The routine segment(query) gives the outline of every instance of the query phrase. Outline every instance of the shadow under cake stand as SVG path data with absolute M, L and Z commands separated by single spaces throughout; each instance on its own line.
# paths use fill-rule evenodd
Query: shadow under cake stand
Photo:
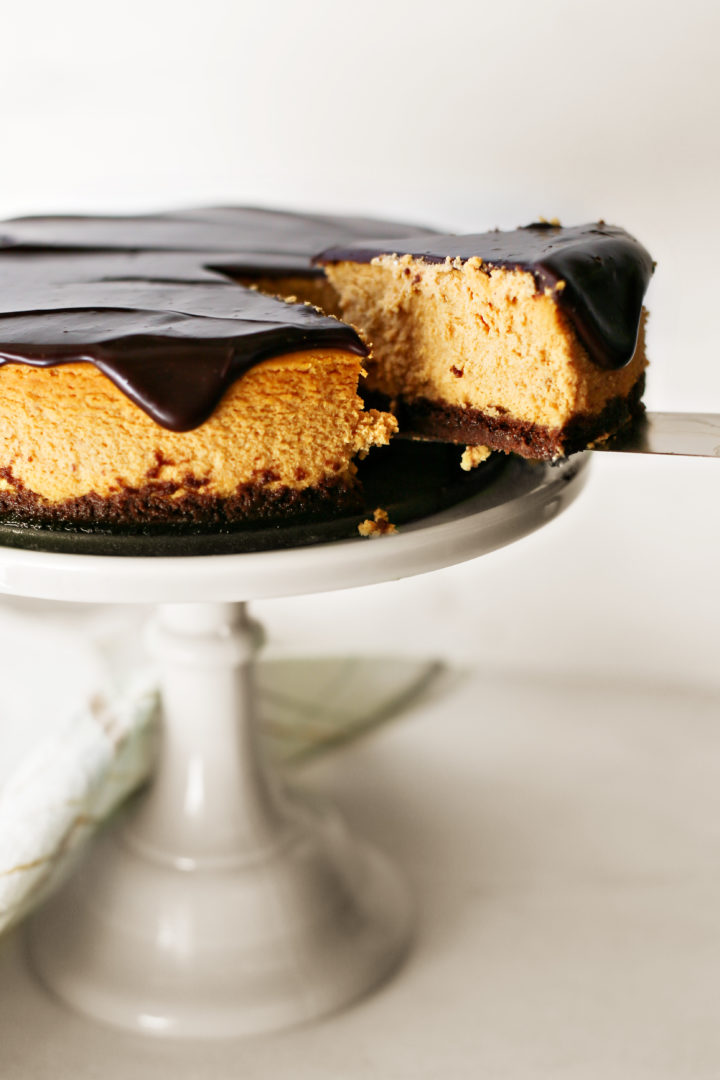
M 287 789 L 259 752 L 252 664 L 262 636 L 247 610 L 247 601 L 347 588 L 402 578 L 469 560 L 517 540 L 555 517 L 572 501 L 585 483 L 588 454 L 557 466 L 530 464 L 511 457 L 446 485 L 438 510 L 438 478 L 426 464 L 447 451 L 419 446 L 398 451 L 420 463 L 416 473 L 435 511 L 405 524 L 397 534 L 377 539 L 337 539 L 338 523 L 244 533 L 217 541 L 223 554 L 207 554 L 207 537 L 174 538 L 171 555 L 163 538 L 44 534 L 0 525 L 0 552 L 0 593 L 63 601 L 157 604 L 148 628 L 148 644 L 158 666 L 163 720 L 155 773 L 149 787 L 96 842 L 68 882 L 31 920 L 28 933 L 32 965 L 56 996 L 93 1018 L 133 1031 L 192 1038 L 237 1036 L 292 1026 L 338 1009 L 373 989 L 395 969 L 406 951 L 412 922 L 411 905 L 401 877 L 385 856 L 348 832 L 338 815 Z M 403 517 L 403 498 L 407 502 L 407 460 L 383 469 L 385 505 Z M 104 542 L 117 554 L 94 554 Z

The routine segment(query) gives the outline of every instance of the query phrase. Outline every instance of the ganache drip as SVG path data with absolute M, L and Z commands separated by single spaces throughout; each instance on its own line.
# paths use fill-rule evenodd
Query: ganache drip
M 400 237 L 413 228 L 371 219 L 296 214 L 249 208 L 213 208 L 137 217 L 50 217 L 17 219 L 0 225 L 0 363 L 16 362 L 42 367 L 80 361 L 91 362 L 161 426 L 181 432 L 198 426 L 210 416 L 230 384 L 255 364 L 284 353 L 314 349 L 341 349 L 364 357 L 368 350 L 354 329 L 304 304 L 290 304 L 235 283 L 235 276 L 322 276 L 310 259 L 323 245 L 375 235 L 388 228 Z
M 482 260 L 483 269 L 490 273 L 495 268 L 527 271 L 533 275 L 538 293 L 551 292 L 560 308 L 566 313 L 593 362 L 602 369 L 619 369 L 630 361 L 636 347 L 643 301 L 654 267 L 653 259 L 640 243 L 622 229 L 601 222 L 571 227 L 562 227 L 542 222 L 507 232 L 497 231 L 471 235 L 440 235 L 411 237 L 398 244 L 394 236 L 380 241 L 361 241 L 355 244 L 333 245 L 314 260 L 319 265 L 343 261 L 366 262 L 383 255 L 409 256 L 427 262 Z
M 430 261 L 478 256 L 489 266 L 518 266 L 533 272 L 539 289 L 553 289 L 595 362 L 602 367 L 619 367 L 632 356 L 642 301 L 653 266 L 648 253 L 622 230 L 602 225 L 563 229 L 535 226 L 513 232 L 449 238 L 411 226 L 363 218 L 297 214 L 249 208 L 212 208 L 136 217 L 57 217 L 14 219 L 0 226 L 0 364 L 14 362 L 43 367 L 79 361 L 91 362 L 160 425 L 178 431 L 193 429 L 209 417 L 230 385 L 253 365 L 287 352 L 338 348 L 364 357 L 368 350 L 354 329 L 308 305 L 287 303 L 238 284 L 235 277 L 323 276 L 319 263 L 346 257 L 365 262 L 384 252 L 408 253 Z

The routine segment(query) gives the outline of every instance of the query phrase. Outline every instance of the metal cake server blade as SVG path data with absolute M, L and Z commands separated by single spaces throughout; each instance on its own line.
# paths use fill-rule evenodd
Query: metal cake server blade
M 594 451 L 711 457 L 720 457 L 720 414 L 705 413 L 658 412 L 647 412 L 616 435 L 592 447 Z

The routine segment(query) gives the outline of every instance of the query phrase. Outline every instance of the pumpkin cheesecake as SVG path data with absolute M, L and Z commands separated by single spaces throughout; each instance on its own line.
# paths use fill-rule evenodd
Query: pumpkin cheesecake
M 355 462 L 374 447 L 385 445 L 397 429 L 476 447 L 463 457 L 463 468 L 483 460 L 486 446 L 541 459 L 562 456 L 610 433 L 640 408 L 644 367 L 642 298 L 653 266 L 645 250 L 623 231 L 601 224 L 571 229 L 539 224 L 512 232 L 453 237 L 371 219 L 296 214 L 245 208 L 215 208 L 131 217 L 62 217 L 17 219 L 0 225 L 0 515 L 9 520 L 75 527 L 224 526 L 335 513 L 361 504 Z
M 654 267 L 643 246 L 621 229 L 601 223 L 569 228 L 542 222 L 512 231 L 463 236 L 436 236 L 351 244 L 327 250 L 319 258 L 336 293 L 342 318 L 359 328 L 372 347 L 366 388 L 376 394 L 374 400 L 392 408 L 403 431 L 521 454 L 532 459 L 556 459 L 610 436 L 640 410 L 645 366 L 643 298 Z

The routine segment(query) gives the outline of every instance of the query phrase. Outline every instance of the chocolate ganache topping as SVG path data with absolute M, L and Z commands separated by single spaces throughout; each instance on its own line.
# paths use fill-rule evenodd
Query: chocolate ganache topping
M 654 264 L 645 250 L 623 230 L 600 223 L 568 229 L 540 224 L 510 232 L 493 232 L 472 236 L 444 236 L 412 226 L 362 218 L 299 214 L 260 209 L 227 207 L 130 217 L 31 217 L 0 224 L 0 363 L 18 362 L 41 367 L 79 361 L 92 362 L 158 423 L 178 432 L 198 426 L 211 414 L 229 385 L 253 365 L 285 352 L 316 348 L 340 348 L 365 356 L 367 349 L 353 328 L 306 305 L 290 304 L 239 285 L 234 277 L 322 276 L 321 263 L 348 259 L 365 262 L 380 254 L 408 254 L 432 262 L 480 257 L 489 270 L 496 266 L 523 268 L 533 273 L 539 291 L 553 290 L 595 363 L 604 368 L 620 367 L 630 359 L 635 345 L 642 301 Z
M 45 217 L 17 219 L 0 224 L 0 363 L 16 362 L 42 367 L 78 361 L 92 362 L 158 423 L 179 432 L 199 426 L 214 410 L 228 386 L 253 365 L 286 352 L 318 348 L 339 348 L 363 356 L 368 352 L 355 330 L 307 305 L 287 303 L 233 282 L 234 275 L 323 275 L 310 261 L 319 249 L 333 243 L 350 243 L 381 232 L 402 237 L 416 228 L 372 219 L 296 214 L 249 208 L 213 208 L 135 217 Z
M 643 299 L 654 269 L 653 261 L 647 251 L 623 229 L 600 222 L 572 227 L 563 227 L 541 222 L 512 231 L 496 231 L 472 235 L 428 235 L 409 238 L 398 244 L 395 238 L 332 246 L 316 258 L 318 264 L 346 261 L 369 262 L 381 255 L 409 256 L 428 262 L 480 259 L 488 273 L 496 267 L 529 271 L 534 276 L 538 292 L 551 291 L 562 310 L 566 313 L 593 362 L 602 369 L 619 369 L 630 361 L 636 346 Z

